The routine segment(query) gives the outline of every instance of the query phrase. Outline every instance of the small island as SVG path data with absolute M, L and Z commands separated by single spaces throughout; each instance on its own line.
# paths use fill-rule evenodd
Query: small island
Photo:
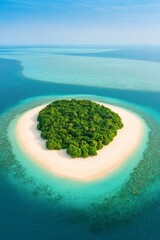
M 85 158 L 83 156 L 74 158 L 67 153 L 66 149 L 56 150 L 51 150 L 46 147 L 47 138 L 45 141 L 41 136 L 42 131 L 37 129 L 37 120 L 44 111 L 44 109 L 49 109 L 53 103 L 50 103 L 38 106 L 25 112 L 17 118 L 13 120 L 15 135 L 18 146 L 21 153 L 25 154 L 35 167 L 35 163 L 39 169 L 40 168 L 53 176 L 56 176 L 76 181 L 94 181 L 108 176 L 122 166 L 127 160 L 130 161 L 129 157 L 137 151 L 143 141 L 145 129 L 145 123 L 141 118 L 132 112 L 122 107 L 110 104 L 101 103 L 92 102 L 96 109 L 95 120 L 97 119 L 97 106 L 105 112 L 106 111 L 112 115 L 113 120 L 114 116 L 121 121 L 117 127 L 117 129 L 121 127 L 121 129 L 117 130 L 117 134 L 112 141 L 103 147 L 102 145 L 104 145 L 103 139 L 93 140 L 91 136 L 95 136 L 95 131 L 88 131 L 86 129 L 85 133 L 90 133 L 90 138 L 86 139 L 92 139 L 91 143 L 101 141 L 102 150 L 97 151 L 97 155 L 91 155 Z M 99 124 L 93 121 L 94 116 L 89 122 L 94 125 L 99 129 Z M 56 130 L 60 134 L 59 128 L 63 128 L 63 121 Z M 77 121 L 77 116 L 73 116 L 73 111 L 71 115 L 73 120 Z M 45 121 L 49 122 L 50 114 L 46 116 Z M 103 121 L 107 120 L 107 115 L 103 115 Z M 88 144 L 86 140 L 82 140 L 89 147 L 93 145 Z M 55 101 L 54 104 L 60 104 L 61 101 Z M 48 130 L 49 130 L 53 123 L 50 126 L 47 122 Z M 67 138 L 67 134 L 63 135 Z M 67 110 L 64 107 L 64 112 Z M 67 130 L 69 130 L 69 123 Z M 77 106 L 76 108 L 76 114 L 77 112 Z M 123 127 L 121 126 L 123 121 Z M 88 112 L 87 116 L 90 115 Z M 84 109 L 82 113 L 84 114 Z M 101 136 L 103 136 L 103 131 Z
M 46 140 L 46 145 L 47 149 L 54 150 L 66 149 L 68 154 L 73 158 L 81 157 L 86 158 L 92 156 L 97 155 L 97 151 L 103 148 L 103 146 L 108 145 L 114 138 L 117 134 L 117 131 L 123 127 L 123 123 L 119 115 L 108 108 L 95 102 L 88 100 L 80 100 L 73 99 L 69 100 L 58 100 L 53 102 L 40 111 L 37 118 L 38 122 L 37 127 L 41 132 L 41 137 Z

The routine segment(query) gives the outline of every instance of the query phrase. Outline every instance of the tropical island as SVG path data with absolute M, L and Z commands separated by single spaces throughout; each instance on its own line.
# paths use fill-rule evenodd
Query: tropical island
M 51 175 L 78 181 L 92 181 L 109 175 L 119 168 L 127 161 L 133 161 L 129 158 L 140 148 L 143 141 L 145 125 L 144 121 L 138 116 L 132 112 L 122 107 L 110 104 L 91 102 L 88 100 L 64 100 L 60 101 L 54 101 L 54 103 L 48 103 L 31 109 L 25 112 L 16 119 L 13 120 L 13 122 L 17 144 L 21 153 L 27 155 L 32 167 L 36 165 L 44 171 L 45 171 Z M 74 141 L 74 146 L 80 148 L 85 145 L 86 147 L 86 152 L 82 152 L 83 148 L 77 153 L 86 154 L 79 157 L 73 157 L 67 153 L 66 149 L 68 140 Z M 86 110 L 86 116 L 88 116 L 88 122 L 84 119 L 85 114 L 84 107 L 82 112 L 82 105 L 89 105 L 93 111 L 93 113 Z M 71 104 L 71 102 L 75 104 L 75 113 L 68 107 L 65 104 Z M 46 147 L 46 142 L 51 140 L 50 148 L 63 148 L 59 150 L 54 149 L 52 150 Z M 59 108 L 64 114 L 59 113 L 55 115 L 55 106 Z M 110 138 L 104 138 L 103 130 L 106 129 Z M 61 124 L 58 125 L 58 121 L 62 118 L 69 121 L 65 121 L 61 120 Z M 74 131 L 74 126 L 78 125 L 78 132 Z M 47 126 L 42 131 L 37 129 L 39 129 L 43 126 Z M 78 145 L 80 141 L 81 138 L 83 145 Z M 57 117 L 50 123 L 53 116 Z M 101 147 L 103 149 L 97 151 L 98 147 L 97 146 Z M 71 115 L 69 119 L 65 113 Z M 37 126 L 37 118 L 39 123 L 42 124 Z M 71 131 L 76 138 L 73 139 Z M 99 133 L 97 139 L 95 132 Z M 50 115 L 52 109 L 54 115 Z M 53 135 L 53 128 L 56 135 Z M 53 143 L 53 139 L 58 140 Z M 49 134 L 51 128 L 51 137 Z M 108 140 L 114 139 L 108 143 Z M 95 149 L 94 153 L 98 155 L 92 155 Z M 79 107 L 76 105 L 80 102 Z M 100 115 L 96 115 L 98 111 Z M 48 137 L 44 135 L 48 133 Z M 66 138 L 67 141 L 62 141 Z M 27 166 L 30 165 L 27 161 Z M 65 106 L 63 109 L 61 105 Z M 80 119 L 80 113 L 82 114 Z M 91 148 L 95 146 L 97 148 Z M 76 122 L 71 122 L 71 120 Z M 85 140 L 83 139 L 85 135 Z
M 103 148 L 103 146 L 108 145 L 114 138 L 117 134 L 117 131 L 123 127 L 122 121 L 119 115 L 108 108 L 95 102 L 88 100 L 80 100 L 73 99 L 69 100 L 58 100 L 53 102 L 40 111 L 37 118 L 38 122 L 37 127 L 41 132 L 41 137 L 46 140 L 46 145 L 47 149 L 54 150 L 67 149 L 67 153 L 73 158 L 81 157 L 86 158 L 92 156 L 97 155 L 97 151 Z

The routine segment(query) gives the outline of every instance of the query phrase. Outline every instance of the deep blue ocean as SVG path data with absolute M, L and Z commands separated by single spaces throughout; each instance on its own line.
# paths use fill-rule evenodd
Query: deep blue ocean
M 135 46 L 71 47 L 55 47 L 6 47 L 0 48 L 0 163 L 0 240 L 26 240 L 30 239 L 37 240 L 68 240 L 72 239 L 83 240 L 93 239 L 100 240 L 160 240 L 160 230 L 159 226 L 160 218 L 160 151 L 159 147 L 160 137 L 160 46 Z M 55 191 L 46 183 L 40 181 L 38 177 L 28 176 L 26 171 L 16 156 L 8 137 L 8 127 L 11 120 L 17 115 L 25 110 L 44 102 L 48 99 L 65 97 L 84 96 L 104 101 L 108 99 L 121 102 L 134 109 L 142 115 L 150 129 L 149 141 L 142 159 L 137 168 L 135 167 L 128 180 L 119 192 L 109 198 L 105 198 L 100 202 L 93 201 L 89 207 L 76 208 L 76 204 L 68 203 L 64 207 L 63 196 Z M 68 182 L 69 187 L 73 184 Z

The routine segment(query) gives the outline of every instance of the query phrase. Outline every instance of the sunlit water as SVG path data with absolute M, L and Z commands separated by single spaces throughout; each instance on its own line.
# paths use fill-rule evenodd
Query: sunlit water
M 127 60 L 129 59 L 115 58 L 111 58 L 112 54 L 107 57 L 107 53 L 114 53 L 120 49 L 118 48 L 102 48 L 98 49 L 94 48 L 51 48 L 23 49 L 12 51 L 12 54 L 2 53 L 2 57 L 19 60 L 24 68 L 23 70 L 23 74 L 28 77 L 37 80 L 52 82 L 72 84 L 113 88 L 119 89 L 123 89 L 155 91 L 160 91 L 160 62 L 145 61 L 141 61 L 134 59 Z M 102 53 L 102 57 L 94 57 L 94 53 L 98 53 L 96 52 Z

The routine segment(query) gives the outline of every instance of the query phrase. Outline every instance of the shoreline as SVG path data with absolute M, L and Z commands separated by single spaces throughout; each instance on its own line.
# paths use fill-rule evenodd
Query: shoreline
M 37 117 L 40 110 L 44 108 L 46 104 L 32 109 L 24 113 L 17 121 L 15 131 L 16 139 L 21 150 L 35 163 L 44 170 L 56 176 L 72 180 L 85 182 L 90 181 L 97 180 L 106 177 L 115 171 L 125 163 L 128 159 L 136 150 L 141 143 L 143 139 L 144 128 L 144 124 L 143 120 L 133 113 L 123 108 L 115 106 L 110 104 L 99 103 L 105 106 L 110 108 L 114 112 L 118 113 L 122 120 L 124 127 L 118 131 L 117 135 L 109 145 L 103 147 L 103 149 L 99 150 L 97 156 L 93 156 L 86 158 L 71 158 L 66 152 L 66 150 L 48 150 L 45 145 L 45 140 L 40 137 L 40 132 L 37 128 Z

